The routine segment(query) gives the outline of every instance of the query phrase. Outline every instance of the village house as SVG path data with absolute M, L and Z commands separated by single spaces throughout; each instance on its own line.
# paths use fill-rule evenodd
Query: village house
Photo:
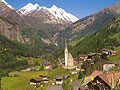
M 73 90 L 87 90 L 83 85 L 78 82 L 78 81 L 75 80 L 71 82 L 72 86 L 73 86 Z
M 78 57 L 79 61 L 80 60 L 86 61 L 88 57 L 88 55 L 86 54 L 80 54 Z
M 91 53 L 89 54 L 88 55 L 88 59 L 87 57 L 88 61 L 90 58 L 91 60 L 96 59 L 94 58 L 98 55 L 95 53 Z
M 29 67 L 25 70 L 33 71 L 31 70 L 35 70 L 35 67 L 33 66 Z
M 104 64 L 103 67 L 103 71 L 108 71 L 114 67 L 115 67 L 115 64 Z
M 62 87 L 63 86 L 57 85 L 48 85 L 46 90 L 63 90 Z
M 111 55 L 117 55 L 117 51 L 112 50 L 108 49 L 102 49 L 102 53 L 108 55 L 108 56 Z
M 56 83 L 57 84 L 62 84 L 63 82 L 63 75 L 59 76 L 61 75 L 55 77 Z
M 47 75 L 40 75 L 40 77 L 42 80 L 46 80 L 47 79 Z
M 114 89 L 117 84 L 120 84 L 120 72 L 113 72 L 115 73 L 111 72 L 98 71 L 94 71 L 91 75 L 92 78 L 93 76 L 93 80 L 91 80 L 89 79 L 86 85 L 87 85 L 89 89 L 93 89 L 94 87 L 95 90 L 99 90 L 100 87 L 106 89 L 107 90 L 111 90 L 111 88 Z
M 30 84 L 33 85 L 39 85 L 40 83 L 41 81 L 42 83 L 42 79 L 41 78 L 37 78 L 33 79 L 34 78 L 30 79 Z
M 69 75 L 58 75 L 55 77 L 56 83 L 57 84 L 62 84 L 64 82 L 62 81 L 70 77 Z
M 111 51 L 111 55 L 117 55 L 117 51 Z
M 44 83 L 48 83 L 50 81 L 47 79 L 47 75 L 40 75 L 40 77 Z
M 44 67 L 44 69 L 52 69 L 53 65 L 51 64 L 46 64 Z
M 49 81 L 50 80 L 47 79 L 43 80 L 43 83 L 48 83 Z
M 28 69 L 21 70 L 21 72 L 29 72 L 36 69 L 34 68 L 36 67 L 32 66 L 30 67 L 26 68 Z
M 77 65 L 76 68 L 77 71 L 80 71 L 81 69 L 81 65 Z

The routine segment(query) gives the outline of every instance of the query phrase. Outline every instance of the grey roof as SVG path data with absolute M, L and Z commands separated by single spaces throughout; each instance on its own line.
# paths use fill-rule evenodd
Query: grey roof
M 54 78 L 57 79 L 66 79 L 71 76 L 68 75 L 58 75 Z
M 66 79 L 71 76 L 67 75 L 64 75 L 64 79 Z
M 58 75 L 54 78 L 57 79 L 63 79 L 63 75 Z
M 88 54 L 79 54 L 79 56 L 88 56 Z
M 62 90 L 62 86 L 58 85 L 48 85 L 46 90 Z
M 42 79 L 40 78 L 35 78 L 34 80 L 38 81 L 42 81 Z
M 92 53 L 88 54 L 88 56 L 93 56 L 97 54 L 95 53 Z
M 83 90 L 86 90 L 84 86 L 80 83 L 78 81 L 74 80 L 72 83 L 72 84 L 74 88 L 73 90 L 79 90 L 79 88 Z
M 51 63 L 47 60 L 45 60 L 41 62 L 44 64 L 49 64 Z

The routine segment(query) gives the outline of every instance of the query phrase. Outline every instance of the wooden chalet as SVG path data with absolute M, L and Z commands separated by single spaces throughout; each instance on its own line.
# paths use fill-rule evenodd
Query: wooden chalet
M 40 75 L 40 77 L 42 80 L 46 80 L 47 79 L 47 75 Z
M 70 77 L 69 75 L 58 75 L 55 77 L 56 83 L 57 84 L 62 84 L 64 82 L 62 81 Z
M 91 76 L 95 79 L 91 80 L 89 79 L 88 83 L 86 84 L 90 90 L 91 89 L 100 90 L 100 88 L 102 88 L 106 90 L 110 90 L 116 88 L 114 87 L 118 87 L 116 86 L 120 84 L 120 72 L 113 72 L 115 73 L 111 72 L 98 71 L 94 71 Z M 119 87 L 118 89 L 120 89 Z
M 30 84 L 33 85 L 39 85 L 40 83 L 40 82 L 44 81 L 40 78 L 34 78 L 36 79 L 33 78 L 31 79 L 30 80 Z

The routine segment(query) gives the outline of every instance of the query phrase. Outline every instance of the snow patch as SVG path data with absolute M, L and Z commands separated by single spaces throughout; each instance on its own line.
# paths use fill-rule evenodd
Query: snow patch
M 66 12 L 66 11 L 61 8 L 59 8 L 55 5 L 54 5 L 50 8 L 48 8 L 44 6 L 42 6 L 40 7 L 37 3 L 33 5 L 34 4 L 30 3 L 28 4 L 19 10 L 20 12 L 27 15 L 28 14 L 32 13 L 34 11 L 38 11 L 42 9 L 44 9 L 50 12 L 57 20 L 60 19 L 65 21 L 74 22 L 78 20 L 78 18 L 71 14 Z

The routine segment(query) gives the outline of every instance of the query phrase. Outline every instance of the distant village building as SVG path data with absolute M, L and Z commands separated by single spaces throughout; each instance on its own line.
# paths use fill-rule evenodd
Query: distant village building
M 44 69 L 52 69 L 52 64 L 48 64 L 44 66 Z
M 87 90 L 82 84 L 75 80 L 73 81 L 71 82 L 73 83 L 71 83 L 73 87 L 73 90 Z
M 30 79 L 30 84 L 33 85 L 40 85 L 41 82 L 46 83 L 50 82 L 49 81 L 47 78 L 47 75 L 40 75 L 40 77 L 38 78 L 34 78 Z
M 63 90 L 62 87 L 63 86 L 57 85 L 48 85 L 46 90 Z
M 86 54 L 80 54 L 78 58 L 79 60 L 83 60 L 86 61 L 88 57 L 88 55 Z
M 33 85 L 39 85 L 42 80 L 41 78 L 32 79 L 34 78 L 30 79 L 30 84 Z
M 30 67 L 26 68 L 28 69 L 21 70 L 21 72 L 29 72 L 36 69 L 34 68 L 36 67 L 32 66 Z
M 56 83 L 57 84 L 62 84 L 63 82 L 63 76 L 61 75 L 59 75 L 55 77 Z
M 46 80 L 47 79 L 47 75 L 40 75 L 40 77 L 42 80 Z
M 63 82 L 63 80 L 65 80 L 71 76 L 67 75 L 58 75 L 55 77 L 56 83 L 57 84 L 62 84 Z
M 103 67 L 103 71 L 109 71 L 111 68 L 115 67 L 115 64 L 104 64 Z
M 103 53 L 109 56 L 110 55 L 117 55 L 117 51 L 112 50 L 108 49 L 102 49 L 102 53 Z
M 64 57 L 65 55 L 65 67 L 68 69 L 70 69 L 74 67 L 74 60 L 71 54 L 71 53 L 68 52 L 67 43 L 66 39 L 65 41 L 65 50 L 64 55 L 65 53 Z

